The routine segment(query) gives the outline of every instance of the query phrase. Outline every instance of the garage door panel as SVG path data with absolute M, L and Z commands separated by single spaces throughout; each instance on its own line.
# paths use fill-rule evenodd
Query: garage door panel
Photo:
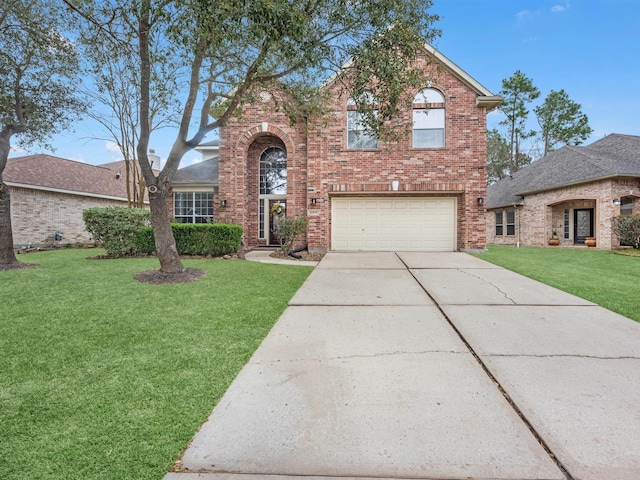
M 368 199 L 348 198 L 337 198 L 332 200 L 332 249 L 337 250 L 404 251 L 455 251 L 456 223 L 455 198 L 377 198 L 373 197 Z

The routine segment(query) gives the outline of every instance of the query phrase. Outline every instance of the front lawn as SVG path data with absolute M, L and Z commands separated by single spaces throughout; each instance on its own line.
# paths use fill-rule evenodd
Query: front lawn
M 184 266 L 207 270 L 207 276 L 189 284 L 147 285 L 133 280 L 134 274 L 159 267 L 156 259 L 86 260 L 101 250 L 60 250 L 18 256 L 21 261 L 41 264 L 38 268 L 0 272 L 0 479 L 162 479 L 285 308 L 287 303 L 311 271 L 311 267 L 270 265 L 238 260 L 186 260 Z
M 490 246 L 487 253 L 477 254 L 477 257 L 578 296 L 640 322 L 640 257 L 617 255 L 611 252 L 602 250 L 526 247 Z

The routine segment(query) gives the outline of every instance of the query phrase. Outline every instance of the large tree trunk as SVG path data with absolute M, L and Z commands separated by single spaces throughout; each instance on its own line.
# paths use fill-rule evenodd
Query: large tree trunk
M 159 189 L 154 193 L 149 193 L 149 198 L 151 213 L 151 218 L 156 248 L 156 253 L 160 263 L 160 271 L 164 273 L 182 273 L 184 268 L 178 253 L 172 231 L 167 206 L 167 196 L 163 189 Z
M 19 264 L 14 252 L 13 241 L 10 206 L 10 195 L 8 186 L 4 183 L 0 181 L 0 266 L 15 265 Z

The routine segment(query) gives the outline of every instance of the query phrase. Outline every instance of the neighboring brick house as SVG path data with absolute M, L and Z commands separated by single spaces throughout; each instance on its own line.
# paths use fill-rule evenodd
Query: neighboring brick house
M 244 227 L 244 244 L 248 248 L 278 244 L 272 232 L 274 205 L 286 206 L 286 216 L 307 216 L 309 220 L 305 241 L 311 251 L 344 250 L 412 250 L 435 251 L 478 250 L 485 248 L 486 143 L 486 114 L 497 106 L 501 100 L 440 53 L 429 47 L 429 55 L 435 62 L 420 61 L 432 79 L 421 91 L 416 91 L 413 108 L 406 110 L 398 123 L 398 129 L 408 129 L 409 134 L 395 142 L 379 141 L 362 133 L 357 112 L 336 82 L 326 84 L 331 98 L 326 117 L 315 122 L 291 124 L 284 112 L 276 107 L 272 92 L 258 92 L 258 101 L 243 107 L 241 119 L 234 119 L 220 130 L 219 155 L 219 194 L 216 203 L 216 221 L 237 223 Z
M 127 197 L 125 177 L 125 165 L 123 161 L 100 165 L 92 165 L 53 156 L 40 154 L 8 159 L 3 175 L 4 181 L 9 187 L 11 198 L 11 213 L 14 244 L 18 247 L 33 245 L 41 245 L 52 241 L 52 237 L 57 233 L 62 235 L 62 240 L 57 243 L 73 243 L 90 241 L 90 234 L 85 230 L 82 214 L 83 210 L 93 207 L 120 206 L 127 206 Z
M 608 249 L 619 246 L 618 238 L 612 233 L 611 220 L 615 215 L 640 213 L 640 136 L 612 134 L 585 147 L 566 146 L 545 156 L 512 175 L 487 188 L 487 243 L 503 245 L 546 245 L 555 230 L 562 246 L 585 245 L 586 237 L 595 237 L 597 248 Z

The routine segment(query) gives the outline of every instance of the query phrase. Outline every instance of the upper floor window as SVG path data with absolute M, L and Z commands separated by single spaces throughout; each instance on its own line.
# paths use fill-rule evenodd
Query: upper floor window
M 444 96 L 437 90 L 430 88 L 426 88 L 416 94 L 413 103 L 413 148 L 443 148 L 445 137 L 445 119 Z
M 350 98 L 347 103 L 347 149 L 374 149 L 378 147 L 378 138 L 372 133 L 367 131 L 365 119 L 363 113 L 358 111 L 354 100 Z M 373 110 L 374 116 L 377 116 L 377 111 Z
M 260 158 L 260 195 L 285 195 L 287 192 L 287 159 L 286 152 L 282 149 L 278 147 L 268 147 L 262 154 Z
M 174 192 L 174 216 L 177 222 L 182 223 L 209 223 L 213 221 L 213 216 L 214 212 L 213 205 L 213 192 Z

